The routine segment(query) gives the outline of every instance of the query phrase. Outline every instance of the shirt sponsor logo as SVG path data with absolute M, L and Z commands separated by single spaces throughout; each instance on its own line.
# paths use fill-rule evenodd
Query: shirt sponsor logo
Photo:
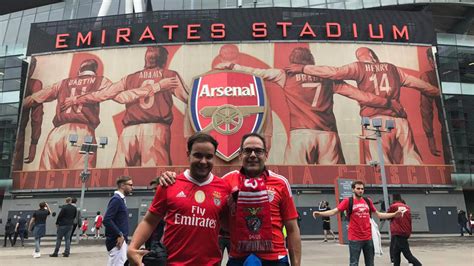
M 199 227 L 206 228 L 212 228 L 212 229 L 216 228 L 217 223 L 216 219 L 213 219 L 208 217 L 204 217 L 206 213 L 206 209 L 198 206 L 197 206 L 192 205 L 191 210 L 192 216 L 187 215 L 183 215 L 179 213 L 175 213 L 174 219 L 174 223 L 177 225 L 182 225 Z
M 185 198 L 186 196 L 184 192 L 182 191 L 176 195 L 176 197 L 181 198 Z

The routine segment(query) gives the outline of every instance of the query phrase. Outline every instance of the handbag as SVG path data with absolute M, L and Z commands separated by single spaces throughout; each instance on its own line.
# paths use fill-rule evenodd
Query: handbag
M 143 257 L 142 262 L 145 266 L 166 266 L 167 264 L 167 251 L 165 246 L 160 242 L 158 243 L 154 243 L 149 253 L 148 253 Z

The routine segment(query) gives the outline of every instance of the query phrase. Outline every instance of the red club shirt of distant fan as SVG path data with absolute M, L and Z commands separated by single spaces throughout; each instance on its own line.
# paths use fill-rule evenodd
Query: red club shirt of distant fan
M 350 240 L 357 241 L 372 240 L 370 217 L 369 207 L 372 212 L 376 212 L 376 209 L 371 200 L 370 200 L 370 208 L 366 202 L 363 198 L 358 199 L 354 198 L 353 201 L 352 212 L 350 217 L 348 233 L 348 239 Z M 349 198 L 345 198 L 336 208 L 340 211 L 347 211 L 349 207 Z
M 266 260 L 277 260 L 287 255 L 287 251 L 285 247 L 284 238 L 282 230 L 284 221 L 296 219 L 298 216 L 291 192 L 291 188 L 287 179 L 286 178 L 271 171 L 264 171 L 263 175 L 266 179 L 266 184 L 269 195 L 272 230 L 272 235 L 273 251 L 266 253 L 256 253 L 257 256 Z M 240 176 L 244 174 L 240 171 L 232 171 L 224 176 L 223 179 L 229 183 L 234 191 L 239 187 Z M 237 232 L 233 232 L 232 229 L 235 225 L 235 213 L 230 215 L 229 224 L 231 230 L 230 234 L 231 242 L 231 247 L 237 245 L 233 236 Z M 240 253 L 231 248 L 230 256 L 234 258 L 240 258 L 250 255 L 248 254 Z
M 167 187 L 158 187 L 156 194 L 150 207 L 149 211 L 165 219 L 166 224 L 162 241 L 166 247 L 168 252 L 168 265 L 178 266 L 179 265 L 214 265 L 220 262 L 222 255 L 218 244 L 219 222 L 220 214 L 224 207 L 230 191 L 230 186 L 223 180 L 211 174 L 208 180 L 202 183 L 198 182 L 190 176 L 188 169 L 184 173 L 177 176 L 175 185 Z

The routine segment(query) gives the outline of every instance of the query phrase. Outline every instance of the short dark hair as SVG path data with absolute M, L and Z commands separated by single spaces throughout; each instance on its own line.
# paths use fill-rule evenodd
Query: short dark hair
M 99 211 L 98 210 L 96 214 L 99 215 L 100 215 L 101 212 Z
M 260 139 L 263 143 L 264 148 L 266 151 L 266 142 L 263 136 L 257 133 L 248 133 L 246 134 L 242 137 L 241 142 L 240 148 L 241 150 L 243 149 L 243 145 L 246 139 L 250 137 L 256 137 Z
M 76 197 L 72 197 L 71 203 L 72 202 L 73 203 L 77 203 L 77 198 Z
M 117 187 L 120 187 L 120 185 L 126 182 L 127 182 L 132 179 L 131 177 L 127 176 L 119 176 L 116 181 Z
M 365 185 L 363 181 L 357 180 L 353 182 L 352 181 L 351 188 L 354 189 L 356 185 L 361 185 L 365 187 Z
M 187 142 L 187 148 L 189 152 L 192 150 L 192 145 L 193 147 L 194 143 L 201 143 L 208 142 L 212 144 L 214 147 L 216 152 L 218 145 L 218 143 L 216 139 L 215 139 L 210 135 L 205 133 L 199 132 L 198 132 L 189 137 L 189 138 Z
M 394 194 L 392 195 L 393 201 L 394 202 L 403 202 L 402 198 L 400 194 Z
M 46 207 L 46 202 L 42 201 L 44 202 L 40 202 L 39 205 L 40 208 L 43 209 Z

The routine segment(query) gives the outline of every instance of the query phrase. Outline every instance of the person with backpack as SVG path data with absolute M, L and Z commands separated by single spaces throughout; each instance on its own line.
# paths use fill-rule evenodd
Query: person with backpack
M 12 247 L 14 246 L 14 243 L 12 237 L 14 234 L 15 230 L 15 226 L 12 222 L 12 219 L 8 217 L 7 222 L 5 225 L 5 230 L 4 243 L 3 247 L 6 247 L 7 245 L 7 238 L 8 238 Z
M 319 217 L 317 216 L 327 217 L 335 215 L 345 210 L 349 219 L 348 238 L 349 242 L 350 262 L 350 266 L 358 266 L 361 251 L 363 251 L 365 264 L 367 266 L 374 266 L 374 244 L 372 240 L 372 232 L 370 219 L 373 212 L 380 219 L 389 219 L 401 215 L 401 209 L 389 214 L 377 211 L 372 201 L 364 196 L 364 183 L 361 181 L 354 181 L 351 186 L 352 187 L 353 197 L 343 199 L 336 208 L 326 211 L 321 212 L 317 211 L 313 212 L 313 217 Z

